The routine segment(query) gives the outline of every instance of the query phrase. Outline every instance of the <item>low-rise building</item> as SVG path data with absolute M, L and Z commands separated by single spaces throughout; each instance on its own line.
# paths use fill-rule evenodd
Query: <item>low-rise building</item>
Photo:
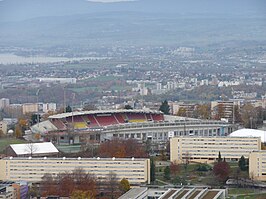
M 46 158 L 48 157 L 40 158 L 16 158 L 8 157 L 0 160 L 0 168 L 5 168 L 0 170 L 0 180 L 22 181 L 33 182 L 37 182 L 41 181 L 43 176 L 48 173 L 54 176 L 60 173 L 71 172 L 77 169 L 82 169 L 86 172 L 93 174 L 99 179 L 107 179 L 110 173 L 115 173 L 118 181 L 125 178 L 129 181 L 132 186 L 136 186 L 141 184 L 150 183 L 150 159 L 128 158 L 62 158 Z
M 180 163 L 187 161 L 207 163 L 208 162 L 214 162 L 218 157 L 219 151 L 224 159 L 231 161 L 236 161 L 242 156 L 248 158 L 251 151 L 257 150 L 261 150 L 261 141 L 260 137 L 224 137 L 226 136 L 218 137 L 198 137 L 192 136 L 190 137 L 177 137 L 171 138 L 170 143 L 170 158 L 171 162 L 175 162 Z
M 150 198 L 163 199 L 172 199 L 189 198 L 216 199 L 224 199 L 226 198 L 228 194 L 226 189 L 210 189 L 206 187 L 175 187 L 171 188 L 161 187 L 151 186 L 153 187 L 144 187 L 134 188 L 130 190 L 120 197 L 118 198 L 121 199 L 127 199 L 131 198 L 144 199 Z

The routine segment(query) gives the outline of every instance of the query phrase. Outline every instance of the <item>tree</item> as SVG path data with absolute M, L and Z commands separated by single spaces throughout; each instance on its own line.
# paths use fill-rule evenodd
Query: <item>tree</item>
M 217 158 L 218 162 L 222 162 L 222 159 L 220 151 L 219 150 L 218 159 Z
M 168 101 L 166 100 L 163 102 L 162 103 L 159 109 L 160 111 L 167 115 L 169 115 L 170 111 L 170 106 L 168 105 Z
M 155 182 L 155 165 L 154 160 L 152 157 L 150 160 L 150 179 L 151 183 L 154 182 Z
M 39 115 L 35 114 L 32 114 L 31 117 L 30 124 L 33 125 L 38 123 L 39 121 Z
M 171 174 L 176 176 L 180 171 L 180 169 L 179 165 L 174 162 L 171 162 L 170 166 L 170 170 Z
M 72 112 L 72 109 L 69 105 L 67 106 L 65 112 L 66 110 L 66 113 Z
M 220 182 L 225 183 L 226 180 L 228 179 L 230 171 L 230 167 L 228 163 L 225 161 L 221 161 L 223 162 L 218 162 L 214 165 L 213 169 L 213 173 Z
M 187 112 L 186 108 L 181 107 L 181 109 L 180 107 L 177 113 L 177 117 L 178 116 L 186 117 L 187 116 Z
M 217 113 L 215 119 L 220 120 L 222 117 L 223 119 L 225 115 L 225 111 L 224 104 L 218 104 L 217 107 Z
M 130 184 L 128 180 L 124 178 L 120 181 L 120 185 L 119 186 L 122 193 L 126 193 L 129 189 L 130 191 Z
M 109 195 L 111 199 L 115 199 L 119 197 L 120 194 L 118 190 L 119 190 L 119 182 L 117 181 L 117 177 L 115 173 L 111 172 L 108 175 L 107 179 L 106 180 L 107 186 L 105 191 L 106 191 L 108 195 Z
M 36 144 L 32 142 L 27 143 L 25 146 L 25 150 L 24 148 L 25 152 L 28 152 L 26 153 L 31 155 L 29 156 L 32 157 L 34 153 L 38 150 L 38 148 Z
M 131 110 L 133 109 L 133 107 L 127 104 L 128 105 L 125 105 L 124 109 Z
M 255 121 L 257 121 L 257 112 L 255 108 L 250 104 L 246 104 L 242 107 L 241 112 L 241 117 L 243 124 L 245 128 L 256 128 L 256 124 Z
M 91 194 L 92 193 L 88 191 L 84 191 L 76 190 L 72 192 L 70 198 L 73 199 L 92 199 L 96 198 Z
M 21 138 L 22 136 L 22 130 L 19 124 L 18 123 L 15 127 L 15 137 L 17 138 Z
M 242 155 L 238 162 L 238 165 L 241 171 L 246 171 L 247 169 L 246 161 L 243 155 Z
M 124 139 L 115 139 L 102 143 L 101 144 L 98 149 L 98 155 L 102 157 L 109 157 L 124 158 L 128 157 L 128 158 L 132 157 L 136 157 L 140 158 L 143 157 L 147 157 L 147 154 L 143 145 L 136 140 L 134 139 L 122 140 Z
M 204 104 L 200 105 L 197 105 L 196 110 L 196 116 L 197 118 L 206 119 L 210 119 L 211 115 L 211 108 L 210 104 Z
M 168 166 L 166 166 L 164 170 L 164 177 L 166 180 L 170 180 L 171 178 L 171 174 L 170 167 Z

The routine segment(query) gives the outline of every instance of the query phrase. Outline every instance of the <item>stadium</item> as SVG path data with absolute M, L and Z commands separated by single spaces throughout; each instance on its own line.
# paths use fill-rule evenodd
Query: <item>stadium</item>
M 79 144 L 85 141 L 94 142 L 102 142 L 117 137 L 117 138 L 126 139 L 133 138 L 142 141 L 150 140 L 156 143 L 161 143 L 166 142 L 169 138 L 177 136 L 226 136 L 232 132 L 232 126 L 226 122 L 222 121 L 197 119 L 166 115 L 159 111 L 145 110 L 99 110 L 95 111 L 88 111 L 64 113 L 55 115 L 49 116 L 48 120 L 40 122 L 31 127 L 32 134 L 40 134 L 42 140 L 51 141 L 56 144 Z

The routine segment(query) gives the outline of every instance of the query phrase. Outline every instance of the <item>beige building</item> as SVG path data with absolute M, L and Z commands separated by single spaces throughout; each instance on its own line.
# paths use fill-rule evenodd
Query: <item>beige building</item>
M 5 134 L 7 134 L 8 128 L 8 123 L 5 121 L 0 121 L 0 130 Z
M 266 181 L 266 150 L 262 150 L 260 151 L 254 151 L 250 153 L 249 160 L 249 177 L 252 179 L 264 181 Z
M 193 136 L 189 137 L 175 137 L 170 140 L 170 161 L 175 162 L 181 163 L 186 161 L 197 162 L 203 162 L 201 163 L 210 162 L 214 162 L 218 157 L 220 151 L 222 158 L 226 158 L 226 160 L 231 161 L 237 161 L 242 155 L 246 158 L 248 158 L 251 151 L 257 150 L 261 150 L 261 139 L 257 137 L 198 137 Z
M 0 160 L 0 168 L 4 168 L 0 170 L 0 180 L 19 181 L 37 182 L 41 180 L 42 176 L 47 173 L 49 173 L 55 176 L 60 173 L 71 172 L 76 169 L 82 169 L 86 172 L 88 172 L 95 175 L 97 178 L 102 179 L 106 178 L 111 172 L 116 174 L 118 181 L 125 177 L 129 181 L 131 185 L 139 185 L 145 183 L 150 183 L 150 159 L 128 158 L 45 158 L 15 158 L 9 157 L 11 158 L 5 158 Z
M 26 104 L 22 104 L 22 110 L 23 114 L 29 113 L 33 113 L 38 112 L 38 104 L 36 103 L 24 103 Z

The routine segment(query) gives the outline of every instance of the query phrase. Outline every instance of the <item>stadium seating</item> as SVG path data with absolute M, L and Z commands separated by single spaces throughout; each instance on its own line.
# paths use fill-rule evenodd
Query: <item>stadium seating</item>
M 143 114 L 141 113 L 129 113 L 127 114 L 128 118 L 128 122 L 133 122 L 131 123 L 136 122 L 143 122 L 147 121 L 146 117 L 144 113 Z
M 118 124 L 117 120 L 115 118 L 112 114 L 108 115 L 104 115 L 106 114 L 102 115 L 97 115 L 96 118 L 98 122 L 100 125 L 100 126 L 104 126 Z
M 81 129 L 88 128 L 86 123 L 84 122 L 75 122 L 74 124 L 74 128 L 77 129 Z
M 66 129 L 66 128 L 65 124 L 60 120 L 58 119 L 54 119 L 51 121 L 54 126 L 58 129 Z
M 164 119 L 162 114 L 152 114 L 151 116 L 154 122 L 155 121 L 163 121 Z
M 87 120 L 88 118 L 87 123 L 87 125 L 90 127 L 95 127 L 99 126 L 99 124 L 94 115 L 87 115 Z
M 121 113 L 118 113 L 114 114 L 115 119 L 116 118 L 118 122 L 122 124 L 123 122 L 124 124 L 126 119 L 127 120 L 126 116 L 124 116 L 126 115 Z
M 148 122 L 159 121 L 163 121 L 164 119 L 163 114 L 154 113 L 132 112 L 128 112 L 124 111 L 126 112 L 120 112 L 98 113 L 82 115 L 69 116 L 64 118 L 58 119 L 52 119 L 51 121 L 57 128 L 61 130 L 66 129 L 67 125 L 68 126 L 73 128 L 73 125 L 75 129 L 79 129 L 94 128 L 106 126 L 113 125 L 129 123 L 140 123 L 150 121 Z M 72 123 L 73 120 L 73 124 Z

